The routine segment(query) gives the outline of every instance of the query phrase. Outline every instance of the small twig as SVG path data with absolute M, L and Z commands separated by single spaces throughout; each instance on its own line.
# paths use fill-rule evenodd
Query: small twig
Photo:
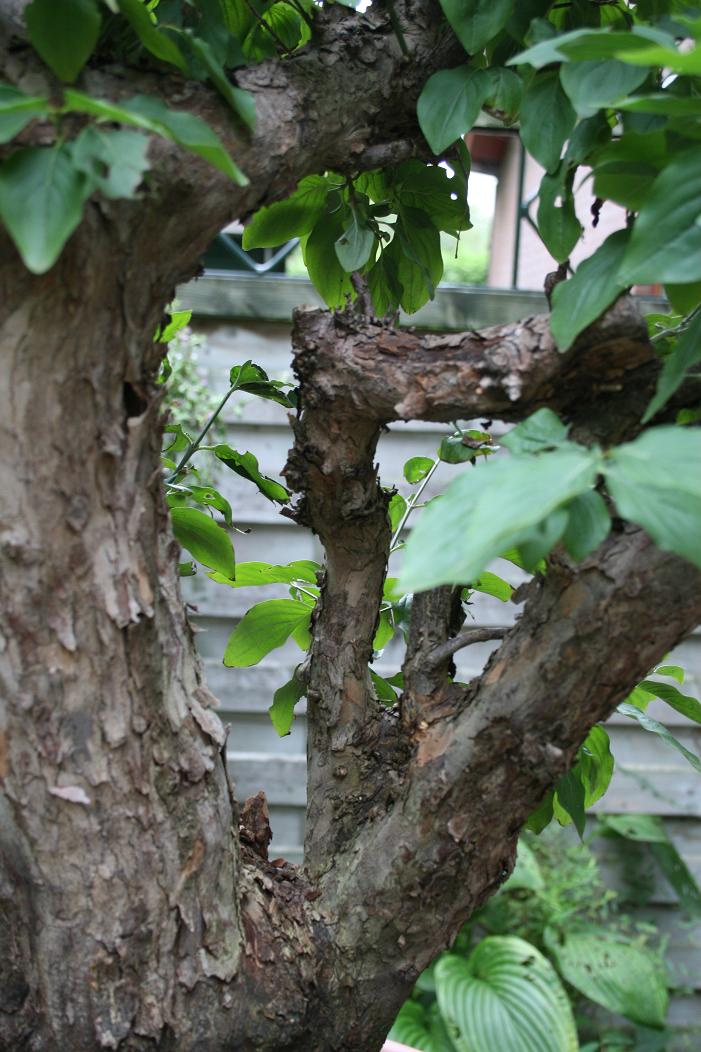
M 390 21 L 393 30 L 398 42 L 403 55 L 409 56 L 410 52 L 400 23 L 396 12 L 393 0 L 388 0 L 388 6 Z
M 653 344 L 669 336 L 678 335 L 684 332 L 695 318 L 701 313 L 701 306 L 698 306 L 686 317 L 682 321 L 679 325 L 661 331 L 653 335 L 650 340 Z
M 236 382 L 230 388 L 213 413 L 196 439 L 190 443 L 180 461 L 173 472 L 166 480 L 166 484 L 172 485 L 182 472 L 184 468 L 194 454 L 201 446 L 204 439 L 212 426 L 219 416 L 232 394 L 238 389 L 240 376 L 242 375 L 246 365 L 251 364 L 248 360 L 239 372 L 239 377 Z
M 426 661 L 430 668 L 434 668 L 441 664 L 458 651 L 466 646 L 479 642 L 483 642 L 503 638 L 508 630 L 506 628 L 485 627 L 481 628 L 467 628 L 434 649 L 428 656 Z
M 264 28 L 272 37 L 280 50 L 281 54 L 285 54 L 289 53 L 290 49 L 269 24 L 264 19 L 258 12 L 251 0 L 245 0 L 246 5 L 254 16 L 262 28 Z
M 415 492 L 410 498 L 407 504 L 407 508 L 398 525 L 391 539 L 390 546 L 390 556 L 396 549 L 396 545 L 409 517 L 414 509 L 417 507 L 417 503 L 431 478 L 441 461 L 437 459 L 427 473 Z

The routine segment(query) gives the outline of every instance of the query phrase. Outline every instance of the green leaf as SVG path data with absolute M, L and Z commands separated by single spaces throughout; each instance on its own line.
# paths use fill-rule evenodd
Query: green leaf
M 424 479 L 434 466 L 435 461 L 431 458 L 420 456 L 409 458 L 404 465 L 403 471 L 404 477 L 409 484 L 415 484 Z
M 417 113 L 420 127 L 434 154 L 440 154 L 449 146 L 472 128 L 491 89 L 490 79 L 484 71 L 465 65 L 448 70 L 442 70 L 431 76 L 423 88 L 417 104 Z
M 157 27 L 151 19 L 150 14 L 142 0 L 117 0 L 120 11 L 130 24 L 145 49 L 155 57 L 178 68 L 183 73 L 187 73 L 187 64 L 175 40 Z
M 467 52 L 471 55 L 481 50 L 506 24 L 515 5 L 515 0 L 440 0 L 443 11 L 453 30 Z
M 665 292 L 670 303 L 675 312 L 682 315 L 686 315 L 692 312 L 701 302 L 701 280 L 690 283 L 678 284 L 668 283 L 665 287 Z
M 394 627 L 386 612 L 382 612 L 379 619 L 378 626 L 373 642 L 373 649 L 376 651 L 382 651 L 394 634 Z
M 197 572 L 196 566 L 193 561 L 187 561 L 178 563 L 178 575 L 181 577 L 195 576 Z
M 143 133 L 124 130 L 105 130 L 95 125 L 88 125 L 72 144 L 72 154 L 75 167 L 86 174 L 93 186 L 101 191 L 108 198 L 133 198 L 148 166 L 147 153 L 149 140 Z
M 351 220 L 335 243 L 335 250 L 338 261 L 345 271 L 351 273 L 362 269 L 370 260 L 377 242 L 373 229 L 361 220 L 356 213 L 353 213 Z
M 538 69 L 556 62 L 565 62 L 569 60 L 595 60 L 618 57 L 625 50 L 640 51 L 648 47 L 651 42 L 666 44 L 674 39 L 668 35 L 649 26 L 639 25 L 630 31 L 619 31 L 579 29 L 541 41 L 508 60 L 508 65 L 516 65 L 528 64 Z
M 584 742 L 578 751 L 576 766 L 580 778 L 585 789 L 585 798 L 584 802 L 586 809 L 594 805 L 606 792 L 610 784 L 614 769 L 615 761 L 610 749 L 610 739 L 608 733 L 602 725 L 598 724 L 591 728 Z
M 370 674 L 377 698 L 381 703 L 391 706 L 397 701 L 398 695 L 390 683 L 385 679 L 377 674 L 374 670 L 370 669 Z
M 643 729 L 659 736 L 664 742 L 677 750 L 697 772 L 701 774 L 701 761 L 697 755 L 693 753 L 680 743 L 663 724 L 649 716 L 635 706 L 624 702 L 617 707 L 617 711 L 636 720 Z
M 30 43 L 44 61 L 62 81 L 72 83 L 76 78 L 92 53 L 99 37 L 101 17 L 94 0 L 34 0 L 25 10 L 25 19 Z
M 701 99 L 697 96 L 684 96 L 674 95 L 669 90 L 645 95 L 637 95 L 627 99 L 620 100 L 616 105 L 617 109 L 635 113 L 639 112 L 675 116 L 698 116 L 701 112 Z
M 573 277 L 555 286 L 552 298 L 553 304 L 550 321 L 552 334 L 560 351 L 567 351 L 580 333 L 596 320 L 618 297 L 625 287 L 619 276 L 620 266 L 628 243 L 629 231 L 618 231 L 610 236 L 589 258 L 581 263 Z
M 444 954 L 435 965 L 436 992 L 441 1013 L 450 1031 L 454 1030 L 456 1047 L 474 1052 L 521 1052 L 526 1048 L 546 1052 L 576 1052 L 578 1045 L 576 1029 L 568 998 L 552 965 L 537 949 L 527 942 L 514 936 L 489 936 L 480 941 L 467 960 L 454 954 Z
M 205 507 L 212 507 L 221 512 L 224 518 L 226 525 L 230 527 L 233 525 L 233 515 L 230 503 L 217 490 L 212 487 L 191 485 L 189 489 L 193 500 Z
M 625 62 L 646 67 L 659 66 L 671 71 L 682 74 L 701 75 L 701 48 L 696 47 L 687 52 L 681 52 L 674 47 L 652 46 L 640 50 L 620 52 L 617 56 Z
M 403 208 L 396 229 L 395 237 L 401 248 L 401 254 L 398 261 L 397 276 L 402 289 L 401 306 L 408 314 L 416 311 L 434 296 L 436 288 L 443 274 L 443 264 L 439 231 L 426 214 L 417 209 Z
M 685 674 L 684 669 L 676 665 L 665 664 L 659 666 L 654 670 L 655 674 L 666 676 L 673 678 L 680 684 L 684 684 Z
M 391 176 L 387 191 L 390 205 L 397 211 L 413 208 L 425 213 L 438 229 L 456 234 L 471 227 L 467 195 L 466 178 L 459 169 L 450 178 L 445 168 L 438 164 L 429 165 L 417 160 L 408 160 L 387 173 Z
M 561 263 L 567 260 L 579 239 L 583 229 L 577 217 L 574 196 L 571 186 L 563 186 L 562 176 L 558 173 L 551 175 L 546 173 L 542 179 L 539 192 L 538 231 L 546 247 L 555 260 Z
M 572 821 L 580 837 L 583 837 L 586 823 L 585 809 L 586 791 L 578 772 L 571 770 L 562 776 L 556 784 L 553 805 L 554 813 L 561 825 L 566 825 Z
M 579 932 L 567 930 L 558 936 L 552 929 L 545 930 L 546 945 L 555 958 L 560 973 L 575 989 L 594 1002 L 637 1023 L 653 1027 L 663 1027 L 666 1018 L 668 999 L 664 967 L 656 954 L 644 947 L 621 941 L 604 928 Z
M 232 110 L 250 130 L 255 129 L 256 119 L 255 100 L 249 92 L 237 87 L 231 83 L 225 71 L 208 42 L 189 34 L 189 44 L 206 70 L 209 78 Z
M 638 686 L 662 700 L 672 708 L 692 721 L 701 724 L 701 704 L 697 699 L 682 693 L 674 686 L 670 684 L 660 683 L 651 679 L 645 679 Z
M 664 406 L 682 383 L 690 369 L 701 362 L 701 314 L 699 314 L 679 337 L 673 350 L 665 359 L 657 380 L 656 391 L 646 410 L 642 420 L 644 424 L 654 417 Z
M 547 71 L 538 74 L 525 91 L 521 105 L 520 120 L 522 142 L 529 153 L 550 173 L 558 167 L 563 145 L 575 126 L 576 113 L 562 88 L 557 72 Z
M 41 274 L 49 270 L 56 261 L 65 243 L 81 221 L 84 203 L 90 192 L 90 185 L 84 174 L 74 167 L 70 146 L 66 143 L 50 147 L 33 147 L 17 150 L 0 167 L 0 216 L 15 244 L 25 265 L 32 273 Z
M 634 226 L 628 247 L 620 266 L 619 281 L 627 285 L 650 283 L 688 283 L 701 278 L 701 146 L 693 146 L 674 156 L 653 183 Z
M 649 844 L 649 849 L 666 878 L 678 896 L 680 908 L 693 917 L 701 917 L 701 890 L 697 882 L 678 851 L 670 839 L 666 838 L 666 843 L 653 842 Z
M 278 565 L 261 562 L 244 562 L 237 565 L 235 580 L 223 579 L 216 573 L 208 575 L 218 583 L 224 583 L 234 588 L 269 585 L 275 583 L 290 583 L 301 580 L 317 585 L 317 572 L 321 569 L 318 563 L 308 560 L 298 560 L 285 565 Z
M 554 816 L 554 791 L 550 790 L 545 796 L 537 808 L 530 815 L 524 826 L 524 829 L 539 835 L 550 823 Z
M 218 444 L 212 449 L 217 458 L 228 467 L 242 477 L 246 478 L 255 484 L 262 494 L 272 501 L 286 504 L 289 500 L 289 491 L 278 482 L 260 473 L 257 458 L 250 452 L 240 453 L 226 444 Z
M 507 581 L 495 574 L 489 571 L 484 571 L 477 579 L 471 583 L 469 587 L 474 591 L 492 596 L 504 602 L 506 602 L 510 600 L 514 590 L 513 586 Z
M 516 861 L 513 871 L 502 887 L 502 891 L 514 891 L 524 889 L 530 891 L 541 891 L 545 889 L 545 880 L 535 854 L 522 837 L 518 843 Z
M 592 552 L 596 550 L 609 533 L 611 528 L 611 519 L 603 499 L 596 490 L 590 490 L 575 498 L 567 507 L 569 518 L 562 539 L 564 546 L 575 561 L 579 562 Z
M 394 493 L 389 501 L 388 512 L 392 532 L 396 531 L 407 509 L 407 503 L 403 496 L 398 493 Z
M 523 85 L 520 77 L 514 71 L 504 67 L 492 66 L 486 70 L 490 85 L 489 94 L 485 100 L 493 110 L 497 110 L 501 118 L 506 124 L 512 124 L 518 116 L 523 90 Z
M 24 128 L 34 117 L 43 116 L 48 112 L 48 98 L 40 96 L 29 96 L 10 85 L 0 83 L 0 145 L 8 142 Z
M 384 249 L 375 263 L 369 271 L 367 276 L 368 286 L 371 294 L 374 311 L 379 318 L 398 310 L 401 291 L 397 274 L 397 266 L 392 254 L 388 249 Z
M 216 524 L 207 514 L 196 509 L 179 507 L 171 509 L 171 518 L 174 534 L 179 543 L 199 562 L 231 579 L 235 578 L 236 568 L 234 551 L 230 538 L 223 528 Z
M 257 211 L 244 229 L 242 244 L 245 250 L 258 247 L 276 247 L 285 243 L 295 237 L 303 236 L 311 231 L 323 213 L 328 192 L 328 184 L 325 176 L 311 175 L 301 179 L 295 192 L 287 199 L 262 208 Z
M 354 299 L 354 292 L 350 275 L 344 270 L 337 257 L 335 245 L 343 230 L 339 216 L 324 213 L 318 220 L 303 244 L 303 257 L 311 280 L 328 307 L 332 309 L 342 307 L 348 298 Z
M 255 605 L 248 611 L 231 634 L 227 643 L 224 656 L 224 664 L 229 667 L 248 667 L 257 663 L 272 650 L 282 645 L 301 627 L 308 627 L 312 611 L 306 604 L 293 599 L 273 599 Z
M 388 1036 L 390 1040 L 404 1044 L 413 1049 L 418 1049 L 422 1052 L 455 1052 L 455 1047 L 450 1040 L 436 1003 L 427 1008 L 415 1001 L 409 1000 L 404 1003 Z
M 542 562 L 564 533 L 568 520 L 568 511 L 563 508 L 558 508 L 553 511 L 542 521 L 523 530 L 516 539 L 525 567 L 529 572 L 535 572 L 536 567 Z
M 65 110 L 86 113 L 109 121 L 130 124 L 162 136 L 196 154 L 221 171 L 239 185 L 244 186 L 248 183 L 247 178 L 234 163 L 215 132 L 202 120 L 190 113 L 170 109 L 158 99 L 145 96 L 136 96 L 117 104 L 93 98 L 69 88 L 65 93 Z
M 611 107 L 619 100 L 625 97 L 647 78 L 647 70 L 629 66 L 622 62 L 611 59 L 600 60 L 581 61 L 563 65 L 560 70 L 560 79 L 564 90 L 579 116 L 586 117 L 592 116 L 600 109 Z
M 156 342 L 168 343 L 184 328 L 188 325 L 192 315 L 192 310 L 188 309 L 180 310 L 174 310 L 170 308 L 166 311 L 170 318 L 170 320 L 163 328 L 158 330 L 154 338 Z
M 605 830 L 613 830 L 616 834 L 633 841 L 650 843 L 655 842 L 666 843 L 668 839 L 661 818 L 649 815 L 626 814 L 628 815 L 610 815 L 600 816 L 599 820 Z
M 601 460 L 600 451 L 574 448 L 526 457 L 517 457 L 489 462 L 483 466 L 466 471 L 423 511 L 407 545 L 404 568 L 400 579 L 406 590 L 417 591 L 445 583 L 459 583 L 477 578 L 491 561 L 509 547 L 519 547 L 530 529 L 543 522 L 553 512 L 593 485 Z
M 249 393 L 261 398 L 274 401 L 286 408 L 294 408 L 294 401 L 280 388 L 287 386 L 281 381 L 271 381 L 265 371 L 259 366 L 250 361 L 241 366 L 234 366 L 230 371 L 230 385 L 243 392 Z
M 672 551 L 701 567 L 701 532 L 698 527 L 701 517 L 701 430 L 670 426 L 649 429 L 632 442 L 612 450 L 604 467 L 607 485 L 621 516 L 642 526 L 662 550 Z
M 294 708 L 305 692 L 305 687 L 295 674 L 289 681 L 275 691 L 272 703 L 268 710 L 271 721 L 279 736 L 283 737 L 289 734 L 294 717 Z
M 568 445 L 567 436 L 567 428 L 553 411 L 548 408 L 541 408 L 532 414 L 525 420 L 512 429 L 501 439 L 501 443 L 515 455 L 525 455 L 555 449 L 563 444 Z
M 474 462 L 478 456 L 487 456 L 496 451 L 496 447 L 492 445 L 492 439 L 490 433 L 469 429 L 446 437 L 442 440 L 437 452 L 440 460 L 447 463 L 454 464 Z

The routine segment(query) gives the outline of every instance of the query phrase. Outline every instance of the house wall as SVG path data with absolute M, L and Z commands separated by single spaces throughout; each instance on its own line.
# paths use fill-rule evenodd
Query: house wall
M 290 735 L 279 739 L 266 713 L 274 691 L 289 679 L 302 654 L 292 641 L 250 669 L 226 669 L 221 662 L 227 637 L 252 603 L 286 594 L 283 587 L 235 589 L 214 586 L 203 576 L 184 581 L 209 684 L 221 701 L 221 716 L 230 726 L 228 758 L 240 800 L 264 788 L 270 804 L 274 855 L 301 861 L 304 826 L 306 721 L 303 702 Z M 204 278 L 178 291 L 181 304 L 195 308 L 193 326 L 207 337 L 208 349 L 205 362 L 212 391 L 226 390 L 229 368 L 251 358 L 275 378 L 291 377 L 289 319 L 293 305 L 319 301 L 308 282 L 276 276 L 263 278 L 218 275 Z M 701 881 L 701 779 L 678 754 L 616 714 L 608 725 L 618 766 L 611 789 L 595 810 L 612 813 L 645 812 L 661 816 L 695 877 Z M 234 537 L 238 561 L 289 562 L 301 558 L 322 559 L 317 539 L 282 516 L 247 483 L 229 471 L 218 480 L 232 504 L 236 526 L 251 532 Z M 701 1022 L 701 925 L 689 925 L 675 908 L 675 893 L 660 877 L 644 916 L 670 936 L 669 957 L 677 983 L 689 992 L 674 999 L 670 1019 L 679 1026 Z M 411 321 L 432 328 L 464 328 L 517 319 L 544 309 L 543 296 L 533 293 L 501 293 L 454 289 L 439 290 L 436 300 Z M 279 475 L 292 440 L 284 409 L 243 394 L 226 408 L 227 440 L 239 450 L 252 450 L 265 474 Z M 382 480 L 408 493 L 401 467 L 410 456 L 433 454 L 445 430 L 433 425 L 410 423 L 393 426 L 381 440 L 378 455 Z M 695 632 L 672 656 L 689 670 L 688 693 L 701 690 L 701 635 Z M 472 609 L 476 623 L 507 626 L 519 612 L 515 606 L 481 596 Z M 665 721 L 689 748 L 701 753 L 701 729 L 692 729 L 672 710 L 652 706 L 651 713 Z M 481 644 L 460 652 L 459 673 L 463 680 L 479 673 L 493 644 Z M 613 842 L 602 843 L 604 872 L 614 885 L 622 882 L 623 864 Z M 385 650 L 377 669 L 390 675 L 400 667 L 401 651 L 395 642 Z M 447 484 L 459 469 L 443 464 L 435 476 L 434 492 Z M 701 1035 L 684 1047 L 699 1049 Z M 512 566 L 503 575 L 518 583 Z

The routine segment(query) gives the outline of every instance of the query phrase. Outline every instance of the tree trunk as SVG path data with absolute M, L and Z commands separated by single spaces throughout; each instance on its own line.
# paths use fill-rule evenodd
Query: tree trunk
M 177 584 L 176 553 L 160 483 L 161 395 L 154 381 L 162 350 L 151 339 L 176 282 L 192 275 L 203 247 L 227 219 L 285 194 L 301 176 L 320 169 L 359 170 L 411 152 L 416 96 L 427 75 L 460 50 L 438 27 L 429 5 L 412 4 L 408 36 L 417 61 L 407 64 L 385 25 L 356 30 L 336 12 L 323 17 L 316 48 L 285 64 L 267 63 L 240 76 L 258 98 L 259 130 L 248 143 L 203 84 L 177 85 L 184 106 L 211 119 L 252 179 L 241 192 L 171 146 L 154 146 L 150 191 L 132 203 L 92 202 L 56 266 L 41 278 L 28 275 L 4 235 L 0 241 L 0 433 L 3 451 L 0 588 L 0 1051 L 376 1052 L 417 975 L 510 871 L 521 824 L 569 762 L 593 722 L 604 718 L 648 668 L 701 619 L 701 576 L 681 560 L 657 550 L 640 530 L 620 526 L 584 565 L 556 558 L 546 579 L 532 583 L 525 611 L 479 679 L 465 688 L 445 681 L 457 630 L 448 589 L 417 603 L 405 668 L 408 683 L 399 717 L 378 707 L 366 676 L 390 537 L 372 460 L 377 435 L 390 419 L 438 419 L 488 410 L 515 420 L 548 403 L 594 434 L 617 438 L 635 426 L 637 400 L 654 380 L 653 356 L 643 332 L 625 306 L 584 341 L 588 358 L 555 355 L 543 320 L 473 336 L 427 339 L 342 317 L 308 316 L 299 322 L 296 349 L 304 406 L 287 472 L 300 496 L 297 515 L 320 534 L 327 548 L 326 579 L 315 624 L 308 685 L 311 755 L 307 870 L 271 866 L 239 832 L 239 816 L 223 759 L 224 733 L 202 676 Z M 118 98 L 139 89 L 172 94 L 174 82 L 157 73 L 92 71 L 84 77 L 95 93 Z M 37 73 L 26 53 L 9 51 L 0 57 L 9 80 Z M 447 395 L 435 363 L 442 354 L 455 378 Z M 608 369 L 615 373 L 619 393 L 605 394 Z

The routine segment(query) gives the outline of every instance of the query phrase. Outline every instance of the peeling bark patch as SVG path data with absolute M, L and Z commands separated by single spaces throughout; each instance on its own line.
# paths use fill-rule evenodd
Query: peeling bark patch
M 72 803 L 88 806 L 92 803 L 85 790 L 78 786 L 69 786 L 61 787 L 55 786 L 48 789 L 50 794 Z

